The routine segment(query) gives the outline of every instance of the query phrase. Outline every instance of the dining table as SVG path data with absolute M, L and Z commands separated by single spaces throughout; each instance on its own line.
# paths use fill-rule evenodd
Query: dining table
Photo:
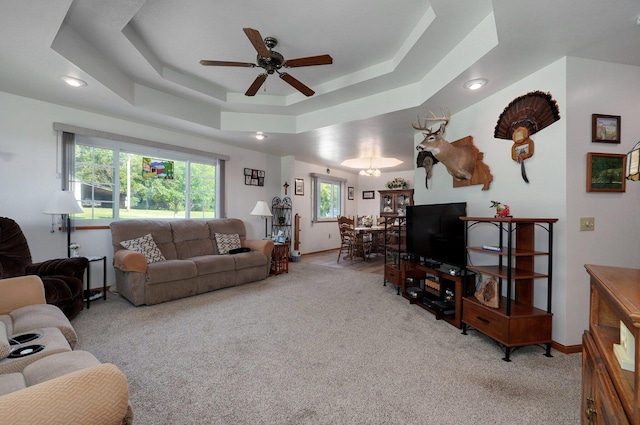
M 356 235 L 356 237 L 364 239 L 369 235 L 372 245 L 369 253 L 382 253 L 382 250 L 380 248 L 380 240 L 384 241 L 384 236 L 385 226 L 375 225 L 371 226 L 358 226 L 354 228 Z M 357 252 L 358 256 L 362 256 L 366 260 L 368 259 L 364 252 Z

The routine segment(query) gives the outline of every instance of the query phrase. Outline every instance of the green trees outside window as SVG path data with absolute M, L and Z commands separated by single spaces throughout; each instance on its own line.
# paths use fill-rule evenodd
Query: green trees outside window
M 79 193 L 84 213 L 73 217 L 81 219 L 150 218 L 216 218 L 216 165 L 200 162 L 196 159 L 176 160 L 169 158 L 157 158 L 166 161 L 171 161 L 173 166 L 173 178 L 143 177 L 143 159 L 154 155 L 141 155 L 108 148 L 77 144 L 75 148 L 75 161 L 74 174 L 71 179 L 72 188 Z

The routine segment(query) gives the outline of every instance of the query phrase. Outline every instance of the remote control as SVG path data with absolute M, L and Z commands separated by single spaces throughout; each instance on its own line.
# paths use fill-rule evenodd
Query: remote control
M 500 252 L 503 250 L 499 247 L 495 246 L 484 245 L 483 244 L 482 249 L 496 252 Z

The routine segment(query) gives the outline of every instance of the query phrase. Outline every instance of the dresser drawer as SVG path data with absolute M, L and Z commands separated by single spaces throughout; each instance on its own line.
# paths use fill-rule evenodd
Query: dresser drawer
M 496 310 L 489 307 L 484 306 L 466 298 L 463 298 L 462 321 L 468 325 L 502 343 L 507 343 L 509 331 L 509 319 Z

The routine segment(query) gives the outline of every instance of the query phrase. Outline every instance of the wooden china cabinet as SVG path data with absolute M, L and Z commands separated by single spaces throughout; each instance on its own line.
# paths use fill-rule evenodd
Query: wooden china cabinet
M 380 190 L 380 216 L 385 219 L 384 228 L 384 251 L 385 259 L 384 276 L 383 285 L 389 282 L 396 286 L 399 295 L 402 284 L 402 276 L 401 261 L 402 257 L 406 252 L 406 207 L 413 205 L 413 189 L 398 189 L 394 190 Z

